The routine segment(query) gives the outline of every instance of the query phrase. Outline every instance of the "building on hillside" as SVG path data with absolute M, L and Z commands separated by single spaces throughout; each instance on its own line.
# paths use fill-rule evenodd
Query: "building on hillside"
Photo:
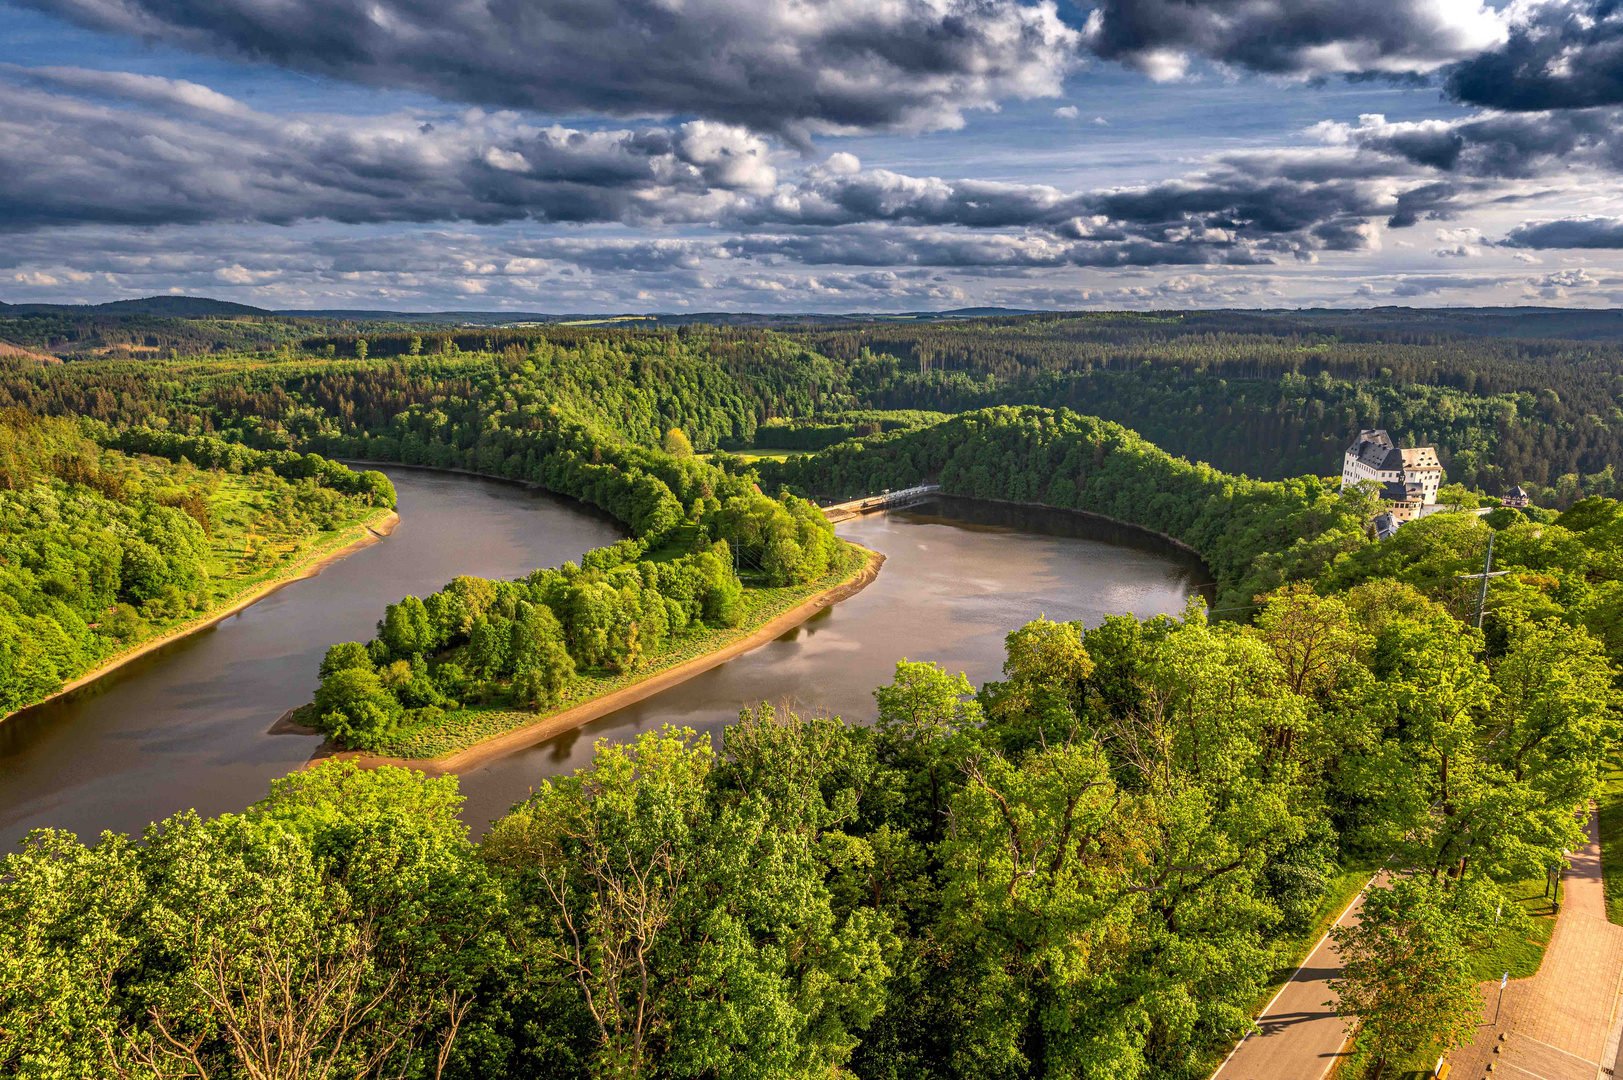
M 1435 505 L 1434 497 L 1428 498 L 1428 493 L 1421 483 L 1390 481 L 1381 486 L 1380 492 L 1381 498 L 1392 504 L 1389 512 L 1400 525 L 1426 515 L 1426 511 Z
M 1521 509 L 1530 506 L 1530 495 L 1519 485 L 1513 487 L 1501 497 L 1501 501 L 1504 506 Z
M 1372 523 L 1377 540 L 1383 541 L 1389 539 L 1395 534 L 1401 523 L 1397 520 L 1392 512 L 1388 511 L 1375 516 Z
M 1429 446 L 1406 449 L 1398 448 L 1384 429 L 1361 430 L 1344 454 L 1343 487 L 1362 482 L 1380 484 L 1382 497 L 1407 508 L 1413 503 L 1412 511 L 1401 520 L 1410 520 L 1420 512 L 1419 507 L 1434 504 L 1441 484 L 1442 470 L 1435 448 Z

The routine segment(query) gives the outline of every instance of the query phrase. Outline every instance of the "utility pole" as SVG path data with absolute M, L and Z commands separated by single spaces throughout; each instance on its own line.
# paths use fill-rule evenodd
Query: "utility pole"
M 1491 578 L 1505 575 L 1509 571 L 1492 571 L 1493 548 L 1495 533 L 1490 532 L 1483 570 L 1480 574 L 1456 575 L 1460 579 L 1480 579 L 1480 585 L 1478 602 L 1474 625 L 1479 631 L 1482 627 L 1489 580 Z

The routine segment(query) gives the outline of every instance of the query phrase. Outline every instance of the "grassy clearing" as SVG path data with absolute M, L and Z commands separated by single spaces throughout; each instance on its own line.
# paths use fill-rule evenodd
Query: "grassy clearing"
M 1623 924 L 1623 770 L 1611 770 L 1606 778 L 1599 804 L 1599 826 L 1602 861 L 1603 882 L 1608 920 L 1615 924 Z
M 738 628 L 690 630 L 676 635 L 670 647 L 632 673 L 614 673 L 606 671 L 582 672 L 567 690 L 556 708 L 542 713 L 496 705 L 468 708 L 448 713 L 428 725 L 404 733 L 394 741 L 373 751 L 381 756 L 417 759 L 443 758 L 484 741 L 533 724 L 604 695 L 620 691 L 688 661 L 716 651 L 748 635 L 814 595 L 852 580 L 865 568 L 870 552 L 852 545 L 843 565 L 820 579 L 798 587 L 750 587 L 745 590 L 745 618 Z
M 733 450 L 722 451 L 732 456 L 743 458 L 747 461 L 768 460 L 782 462 L 793 454 L 806 452 L 781 449 L 766 449 L 745 448 Z M 712 455 L 704 455 L 707 461 Z
M 100 649 L 93 662 L 61 674 L 65 685 L 93 676 L 158 643 L 180 637 L 215 620 L 221 610 L 232 608 L 255 592 L 304 573 L 313 564 L 366 536 L 366 527 L 379 525 L 393 513 L 387 508 L 369 506 L 306 482 L 289 482 L 267 472 L 239 475 L 174 464 L 161 459 L 104 452 L 102 468 L 115 473 L 139 496 L 157 501 L 168 495 L 202 493 L 207 505 L 209 549 L 204 564 L 207 575 L 199 590 L 182 605 L 144 607 L 139 611 L 122 604 L 97 627 Z
M 289 482 L 265 470 L 255 473 L 233 474 L 142 455 L 126 455 L 108 450 L 102 458 L 152 497 L 201 491 L 208 505 L 207 611 L 228 605 L 249 591 L 279 580 L 361 537 L 361 526 L 374 525 L 392 513 L 386 508 L 368 506 L 317 486 L 313 481 Z M 189 613 L 177 620 L 151 622 L 144 637 L 170 631 L 174 625 L 194 621 L 198 613 Z

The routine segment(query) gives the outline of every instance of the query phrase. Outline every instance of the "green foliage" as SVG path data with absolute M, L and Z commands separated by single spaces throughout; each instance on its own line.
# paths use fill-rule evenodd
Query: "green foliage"
M 0 1072 L 30 1079 L 70 1075 L 434 1075 L 451 1056 L 456 1032 L 467 1022 L 474 991 L 502 953 L 503 894 L 485 873 L 455 819 L 455 780 L 433 781 L 396 771 L 363 773 L 343 763 L 327 763 L 278 783 L 270 798 L 246 813 L 205 821 L 186 813 L 151 828 L 140 846 L 110 834 L 90 848 L 64 833 L 39 831 L 0 867 L 0 1034 Z
M 1472 912 L 1460 910 L 1458 899 L 1421 879 L 1409 878 L 1366 893 L 1362 919 L 1356 924 L 1338 926 L 1332 931 L 1344 959 L 1343 975 L 1331 982 L 1346 1013 L 1358 1016 L 1362 1042 L 1379 1057 L 1405 1057 L 1439 1041 L 1448 1048 L 1466 1041 L 1479 1022 L 1481 1004 L 1464 945 Z
M 298 454 L 291 451 L 257 451 L 241 445 L 203 436 L 190 436 L 147 429 L 129 429 L 106 439 L 106 446 L 123 452 L 153 455 L 175 461 L 185 460 L 199 467 L 241 473 L 267 469 L 286 480 L 311 479 L 344 495 L 361 498 L 370 504 L 393 508 L 396 504 L 396 494 L 392 484 L 383 473 L 372 470 L 358 473 L 339 463 L 311 454 Z
M 371 503 L 365 495 L 345 496 L 307 479 L 287 481 L 268 473 L 229 477 L 103 449 L 91 436 L 103 434 L 95 424 L 31 417 L 13 410 L 0 415 L 0 714 L 48 697 L 68 681 L 148 636 L 197 617 L 279 567 L 281 553 L 296 556 L 323 537 L 358 521 Z
M 773 828 L 774 809 L 760 793 L 736 793 L 715 802 L 709 786 L 714 755 L 689 732 L 666 729 L 640 735 L 633 747 L 599 743 L 592 769 L 545 785 L 494 827 L 480 850 L 526 911 L 518 948 L 541 981 L 574 984 L 592 1022 L 578 1052 L 596 1076 L 708 1075 L 737 1078 L 826 1074 L 849 1058 L 856 1029 L 872 1019 L 882 999 L 885 936 L 881 922 L 863 911 L 836 917 L 811 837 L 792 828 Z
M 1253 315 L 1041 318 L 949 327 L 654 333 L 580 330 L 378 333 L 310 341 L 346 358 L 11 371 L 0 390 L 45 412 L 80 404 L 123 431 L 157 419 L 176 434 L 151 443 L 230 475 L 234 454 L 267 453 L 312 490 L 340 494 L 296 449 L 466 469 L 535 483 L 607 509 L 632 535 L 573 564 L 505 583 L 466 577 L 386 608 L 374 640 L 328 650 L 315 712 L 348 746 L 433 749 L 528 722 L 574 690 L 621 686 L 849 561 L 816 507 L 791 495 L 763 497 L 742 461 L 653 450 L 679 428 L 693 446 L 835 439 L 818 454 L 759 466 L 769 488 L 839 496 L 937 479 L 948 492 L 1098 512 L 1177 538 L 1205 557 L 1221 589 L 1217 612 L 1083 626 L 1040 619 L 1009 633 L 1002 678 L 978 688 L 933 664 L 903 661 L 876 697 L 877 724 L 747 709 L 716 753 L 689 732 L 666 729 L 598 750 L 591 768 L 547 783 L 471 849 L 456 819 L 455 781 L 330 764 L 289 777 L 247 815 L 170 821 L 140 845 L 41 834 L 0 873 L 0 1072 L 47 1076 L 141 1070 L 127 1054 L 195 1047 L 199 1071 L 248 1072 L 254 1050 L 231 1038 L 232 1015 L 270 964 L 296 987 L 311 1068 L 411 1076 L 815 1076 L 1204 1078 L 1352 866 L 1391 865 L 1358 930 L 1344 930 L 1343 1011 L 1359 1017 L 1375 1052 L 1396 1056 L 1465 1031 L 1476 963 L 1504 948 L 1494 911 L 1524 940 L 1523 882 L 1561 859 L 1614 744 L 1623 628 L 1623 514 L 1608 491 L 1612 360 L 1559 347 L 1376 342 L 1305 312 L 1288 336 Z M 0 440 L 0 471 L 35 516 L 41 537 L 67 535 L 55 574 L 29 568 L 32 607 L 0 601 L 13 625 L 80 593 L 130 613 L 173 603 L 186 579 L 166 533 L 232 522 L 228 506 L 118 500 L 136 485 L 73 427 Z M 1082 402 L 1228 467 L 1266 475 L 1331 465 L 1349 431 L 1376 424 L 1439 443 L 1456 478 L 1489 487 L 1514 477 L 1567 511 L 1428 516 L 1377 545 L 1364 534 L 1372 504 L 1315 477 L 1267 483 L 1171 456 L 1122 427 L 1056 407 Z M 141 507 L 80 568 L 65 497 Z M 0 663 L 31 672 L 81 639 L 29 628 L 0 638 Z M 339 976 L 374 1008 L 343 1040 L 320 980 Z M 1481 634 L 1471 582 L 1492 534 L 1497 569 Z M 855 405 L 980 409 L 947 419 L 854 412 Z M 130 562 L 130 586 L 99 569 Z
M 1009 406 L 960 415 L 935 426 L 879 440 L 842 444 L 818 454 L 762 466 L 763 479 L 826 496 L 861 494 L 937 481 L 947 493 L 1031 502 L 1104 514 L 1178 539 L 1199 551 L 1221 585 L 1219 608 L 1245 607 L 1254 595 L 1310 574 L 1342 553 L 1365 546 L 1364 523 L 1371 508 L 1358 500 L 1340 496 L 1331 482 L 1311 477 L 1281 482 L 1253 481 L 1175 458 L 1119 426 L 1067 411 Z

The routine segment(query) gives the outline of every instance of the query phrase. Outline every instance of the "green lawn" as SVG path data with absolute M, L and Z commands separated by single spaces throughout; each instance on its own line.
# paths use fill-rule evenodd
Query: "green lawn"
M 1623 924 L 1623 771 L 1613 770 L 1607 775 L 1599 803 L 1599 826 L 1602 856 L 1603 879 L 1608 918 L 1612 923 Z
M 743 448 L 745 449 L 727 450 L 723 452 L 733 456 L 741 457 L 748 461 L 764 460 L 783 461 L 792 454 L 806 452 L 777 449 L 765 449 Z M 702 455 L 707 461 L 711 455 Z
M 1505 891 L 1533 917 L 1531 933 L 1521 933 L 1507 926 L 1481 948 L 1472 954 L 1473 974 L 1478 981 L 1498 980 L 1507 971 L 1512 979 L 1524 979 L 1536 974 L 1554 929 L 1555 917 L 1551 897 L 1547 897 L 1544 880 L 1530 879 L 1507 887 Z

